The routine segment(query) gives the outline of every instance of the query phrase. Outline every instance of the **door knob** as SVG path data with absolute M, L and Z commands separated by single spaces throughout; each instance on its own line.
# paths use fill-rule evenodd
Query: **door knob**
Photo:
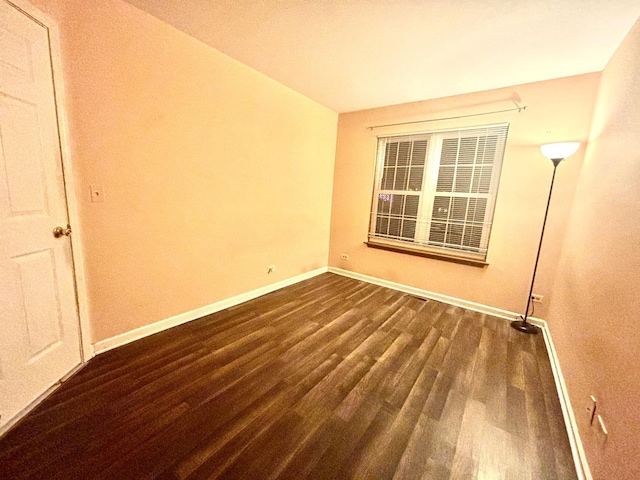
M 58 238 L 64 235 L 65 236 L 70 236 L 72 232 L 71 228 L 69 224 L 68 223 L 66 228 L 59 226 L 58 226 L 53 229 L 53 234 L 55 238 Z

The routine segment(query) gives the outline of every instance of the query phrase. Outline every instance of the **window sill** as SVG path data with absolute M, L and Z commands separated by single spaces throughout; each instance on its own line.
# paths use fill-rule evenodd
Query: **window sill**
M 385 250 L 405 254 L 429 258 L 467 265 L 477 267 L 483 268 L 489 265 L 485 260 L 478 260 L 466 257 L 458 256 L 451 254 L 432 252 L 421 249 L 375 242 L 367 241 L 365 243 L 367 247 Z

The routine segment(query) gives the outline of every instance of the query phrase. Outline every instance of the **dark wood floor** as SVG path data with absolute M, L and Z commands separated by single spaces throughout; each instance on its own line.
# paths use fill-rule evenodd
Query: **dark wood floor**
M 97 356 L 0 440 L 0 479 L 33 478 L 90 479 L 94 478 L 357 479 L 570 479 L 577 478 L 542 335 L 528 336 L 509 328 L 507 321 L 331 274 L 325 274 L 249 302 Z

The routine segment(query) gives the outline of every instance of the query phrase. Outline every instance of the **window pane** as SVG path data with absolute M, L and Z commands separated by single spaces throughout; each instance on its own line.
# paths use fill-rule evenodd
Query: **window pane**
M 390 209 L 390 207 L 391 195 L 387 194 L 380 194 L 378 200 L 378 208 L 377 212 L 380 213 L 389 213 Z
M 458 221 L 462 222 L 466 221 L 467 207 L 468 198 L 458 198 L 452 198 L 449 219 Z
M 391 195 L 391 215 L 400 216 L 403 214 L 404 204 L 404 195 Z
M 474 248 L 479 248 L 481 243 L 482 235 L 482 227 L 467 226 L 464 233 L 464 237 L 463 241 L 464 245 Z
M 414 220 L 404 220 L 402 227 L 402 237 L 406 239 L 415 239 L 416 221 Z
M 476 156 L 476 164 L 482 164 L 485 156 L 484 157 L 485 148 L 486 150 L 487 137 L 480 137 L 478 140 L 478 152 Z
M 454 179 L 455 167 L 451 166 L 441 166 L 439 170 L 438 180 L 437 185 L 437 192 L 453 192 L 453 183 Z
M 399 144 L 397 164 L 399 166 L 408 166 L 409 162 L 409 155 L 411 147 L 411 142 L 400 142 Z
M 383 177 L 381 185 L 381 189 L 386 190 L 393 189 L 393 185 L 395 172 L 395 168 L 391 167 L 385 167 L 383 171 Z
M 476 154 L 478 141 L 478 137 L 473 137 L 466 137 L 460 139 L 460 143 L 457 164 L 474 164 Z
M 473 190 L 479 193 L 489 193 L 490 188 L 493 169 L 492 165 L 485 165 L 481 167 L 476 167 L 476 175 L 477 179 L 474 177 L 474 181 L 477 185 L 477 189 Z
M 488 189 L 491 183 L 491 173 L 494 168 L 490 165 L 477 165 L 473 173 L 473 180 L 471 183 L 471 192 L 476 193 L 487 193 L 489 192 L 481 192 L 480 188 L 485 188 L 484 184 L 488 180 L 486 187 Z M 480 187 L 480 182 L 483 182 L 483 186 Z
M 388 143 L 386 148 L 385 157 L 385 166 L 395 166 L 398 148 L 398 143 Z
M 422 140 L 420 141 L 415 141 L 413 144 L 413 148 L 411 158 L 411 165 L 424 165 L 426 161 L 427 148 L 428 144 L 427 140 Z
M 424 167 L 411 167 L 410 171 L 409 184 L 408 189 L 412 191 L 420 191 L 422 188 L 422 184 L 424 171 Z
M 494 162 L 495 157 L 497 148 L 498 140 L 498 136 L 490 136 L 488 137 L 482 137 L 478 147 L 478 155 L 475 163 L 490 164 Z
M 446 240 L 446 243 L 453 245 L 462 245 L 463 225 L 455 224 L 449 224 L 448 229 Z
M 471 184 L 471 180 L 473 173 L 473 166 L 458 166 L 457 169 L 455 179 L 455 192 L 468 193 L 470 190 Z
M 376 233 L 386 235 L 388 232 L 388 217 L 384 216 L 377 216 L 376 219 Z
M 442 149 L 441 156 L 440 165 L 455 165 L 457 160 L 458 148 L 458 139 L 444 139 L 442 143 Z
M 418 210 L 420 197 L 417 195 L 406 195 L 405 212 L 405 217 L 417 217 Z
M 406 190 L 408 181 L 408 168 L 404 167 L 398 167 L 396 170 L 396 175 L 394 185 L 394 190 Z
M 446 230 L 446 224 L 439 222 L 432 222 L 430 230 L 429 242 L 444 243 Z
M 487 198 L 469 198 L 469 205 L 467 217 L 468 221 L 473 222 L 477 222 L 481 223 L 484 222 L 487 202 Z
M 390 236 L 398 237 L 400 234 L 400 228 L 401 220 L 396 218 L 390 218 L 389 223 L 389 232 L 388 232 Z
M 449 212 L 451 197 L 436 196 L 434 199 L 434 203 L 433 207 L 432 216 L 433 219 L 442 220 L 447 220 L 449 216 Z

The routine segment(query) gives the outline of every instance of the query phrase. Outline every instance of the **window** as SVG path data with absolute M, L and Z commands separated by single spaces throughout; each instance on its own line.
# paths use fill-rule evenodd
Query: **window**
M 435 253 L 485 262 L 508 126 L 504 124 L 459 130 L 385 137 L 379 137 L 375 183 L 369 234 L 369 244 Z

